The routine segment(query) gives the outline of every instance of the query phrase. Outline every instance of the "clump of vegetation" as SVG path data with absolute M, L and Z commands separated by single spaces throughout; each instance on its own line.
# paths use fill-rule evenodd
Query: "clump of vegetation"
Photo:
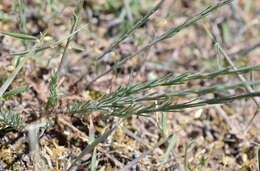
M 30 160 L 34 170 L 51 169 L 72 170 L 78 167 L 83 167 L 95 170 L 101 168 L 98 162 L 100 146 L 104 141 L 108 141 L 112 150 L 119 154 L 110 137 L 118 133 L 119 127 L 131 138 L 149 148 L 144 152 L 135 155 L 134 159 L 123 165 L 108 154 L 108 158 L 119 165 L 121 170 L 133 168 L 148 155 L 157 148 L 165 146 L 165 150 L 160 160 L 153 169 L 157 170 L 181 168 L 191 170 L 200 169 L 207 166 L 207 160 L 202 154 L 198 163 L 191 163 L 187 158 L 187 154 L 192 147 L 192 143 L 184 147 L 185 158 L 183 164 L 178 163 L 177 158 L 173 151 L 177 140 L 177 133 L 169 133 L 168 112 L 179 112 L 191 108 L 228 103 L 237 100 L 252 98 L 258 106 L 259 91 L 254 91 L 252 87 L 260 84 L 260 80 L 246 80 L 242 74 L 251 73 L 260 70 L 260 65 L 235 67 L 217 39 L 209 30 L 205 29 L 215 46 L 219 62 L 224 58 L 229 66 L 219 65 L 219 69 L 211 72 L 199 73 L 186 72 L 181 74 L 164 74 L 164 76 L 139 83 L 132 83 L 125 86 L 120 86 L 106 94 L 102 94 L 96 98 L 81 100 L 77 99 L 64 100 L 66 96 L 73 96 L 77 91 L 73 90 L 73 85 L 77 89 L 78 84 L 85 78 L 87 73 L 82 72 L 72 86 L 65 86 L 66 79 L 71 79 L 68 75 L 69 51 L 73 49 L 71 44 L 86 26 L 81 26 L 82 20 L 81 11 L 84 6 L 91 6 L 96 14 L 101 10 L 105 9 L 113 13 L 122 13 L 121 29 L 124 33 L 116 39 L 96 57 L 96 66 L 101 65 L 103 59 L 122 44 L 125 40 L 133 35 L 163 4 L 164 0 L 159 1 L 154 7 L 144 14 L 142 8 L 143 2 L 134 0 L 114 1 L 108 1 L 91 5 L 82 0 L 78 0 L 72 15 L 72 24 L 69 35 L 58 41 L 44 45 L 47 35 L 42 33 L 38 36 L 34 36 L 28 33 L 26 17 L 26 6 L 22 0 L 18 0 L 20 33 L 0 31 L 1 34 L 13 38 L 22 40 L 28 50 L 12 53 L 13 57 L 18 55 L 15 67 L 1 85 L 0 90 L 1 105 L 0 110 L 0 124 L 1 130 L 6 130 L 12 128 L 22 134 L 28 133 L 26 140 L 30 146 Z M 41 52 L 58 48 L 66 40 L 61 54 L 61 58 L 57 68 L 52 67 L 52 72 L 48 76 L 48 92 L 41 100 L 39 108 L 40 113 L 36 120 L 28 119 L 26 123 L 22 118 L 28 116 L 19 111 L 9 109 L 8 98 L 15 98 L 23 93 L 31 93 L 40 94 L 43 90 L 31 90 L 40 85 L 21 86 L 17 88 L 13 88 L 12 84 L 24 74 L 22 70 L 28 61 Z M 118 61 L 113 62 L 110 68 L 92 78 L 83 87 L 91 91 L 90 87 L 98 80 L 119 68 L 137 56 L 145 52 L 153 46 L 174 36 L 189 26 L 204 18 L 219 8 L 231 4 L 233 0 L 223 0 L 188 18 L 180 24 L 169 29 L 139 48 L 131 54 L 124 56 Z M 85 142 L 77 156 L 70 156 L 67 148 L 58 145 L 54 140 L 52 147 L 41 148 L 40 138 L 44 135 L 45 131 L 52 128 L 57 130 L 58 126 L 65 130 L 69 128 L 78 133 L 78 137 L 83 137 Z M 145 144 L 146 140 L 135 135 L 130 129 L 124 128 L 123 123 L 135 117 L 150 117 L 155 113 L 160 113 L 160 141 L 153 145 Z M 222 83 L 185 88 L 179 90 L 169 89 L 171 87 L 184 85 L 197 80 L 206 82 L 212 79 L 232 75 L 239 75 L 240 81 L 230 83 Z M 82 123 L 85 117 L 91 117 L 98 114 L 99 120 L 104 120 L 108 122 L 97 136 L 94 130 L 93 120 L 88 121 L 88 136 L 80 132 L 86 129 L 72 124 L 64 118 L 73 117 L 72 122 Z M 209 97 L 213 93 L 224 92 L 242 87 L 246 88 L 247 92 L 243 94 Z M 58 17 L 57 13 L 62 6 L 66 7 L 66 1 L 61 5 L 55 1 L 48 1 L 54 17 Z M 186 97 L 190 100 L 177 102 L 173 99 Z M 13 163 L 4 167 L 4 169 L 15 169 Z M 75 138 L 65 131 L 68 140 Z M 170 165 L 164 166 L 168 162 L 177 163 L 178 166 Z M 166 91 L 157 91 L 161 87 L 168 87 Z M 64 153 L 63 160 L 58 157 L 60 153 Z M 153 5 L 153 1 L 144 1 Z M 82 143 L 78 140 L 73 140 L 77 143 Z M 75 48 L 79 51 L 84 51 L 79 48 Z M 45 158 L 47 154 L 52 157 Z M 231 40 L 226 37 L 225 41 Z M 65 158 L 67 163 L 62 162 Z M 83 119 L 78 122 L 78 118 Z M 64 141 L 63 144 L 69 144 Z M 84 163 L 80 161 L 88 161 Z

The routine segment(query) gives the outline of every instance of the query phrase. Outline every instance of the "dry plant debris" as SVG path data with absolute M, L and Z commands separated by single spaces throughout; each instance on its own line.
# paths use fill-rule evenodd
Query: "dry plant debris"
M 260 128 L 259 102 L 260 90 L 260 56 L 259 40 L 260 34 L 260 1 L 246 0 L 201 1 L 175 0 L 106 0 L 79 0 L 75 1 L 63 0 L 34 1 L 24 0 L 1 0 L 0 5 L 0 159 L 0 170 L 92 170 L 178 170 L 182 171 L 187 170 L 197 171 L 202 170 L 257 170 L 258 165 Z

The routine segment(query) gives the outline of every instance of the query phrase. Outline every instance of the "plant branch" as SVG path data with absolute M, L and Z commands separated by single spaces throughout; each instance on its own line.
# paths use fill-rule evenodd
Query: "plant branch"
M 209 13 L 217 9 L 218 8 L 223 6 L 232 2 L 234 0 L 224 0 L 226 1 L 222 1 L 212 6 L 210 6 L 201 12 L 189 18 L 184 22 L 180 25 L 176 27 L 174 27 L 169 30 L 153 40 L 145 46 L 138 50 L 134 53 L 126 57 L 120 61 L 118 62 L 110 68 L 102 73 L 98 75 L 88 83 L 87 82 L 86 87 L 88 87 L 96 81 L 105 75 L 124 64 L 130 59 L 136 56 L 162 40 L 170 38 L 177 34 L 178 32 L 196 22 L 207 16 Z

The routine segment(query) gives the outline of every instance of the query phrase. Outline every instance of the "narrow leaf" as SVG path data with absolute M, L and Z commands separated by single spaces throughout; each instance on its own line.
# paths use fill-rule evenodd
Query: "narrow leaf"
M 57 72 L 52 72 L 51 77 L 49 88 L 49 95 L 47 104 L 48 108 L 53 108 L 57 105 L 58 101 L 57 94 Z
M 5 98 L 6 98 L 13 95 L 19 94 L 23 92 L 27 91 L 31 88 L 28 86 L 21 86 L 23 87 L 19 87 L 11 90 L 4 93 L 2 97 Z
M 8 88 L 15 78 L 22 68 L 25 62 L 25 59 L 24 58 L 22 59 L 18 62 L 18 64 L 15 69 L 4 83 L 0 88 L 0 97 L 2 97 L 2 96 Z
M 19 33 L 15 33 L 9 32 L 0 31 L 0 33 L 2 33 L 3 34 L 11 37 L 20 39 L 25 40 L 38 40 L 38 38 L 34 36 L 23 34 Z
M 148 21 L 149 17 L 157 11 L 165 0 L 162 0 L 154 7 L 142 18 L 128 31 L 126 32 L 122 35 L 114 42 L 110 46 L 110 47 L 105 50 L 101 55 L 96 58 L 98 59 L 102 59 L 106 54 L 110 52 L 116 47 L 124 40 L 132 34 L 135 30 L 146 22 Z
M 170 28 L 168 31 L 162 34 L 143 47 L 119 61 L 110 68 L 98 75 L 89 82 L 86 86 L 87 87 L 88 87 L 96 81 L 110 72 L 126 63 L 129 60 L 134 57 L 150 48 L 152 46 L 163 40 L 170 38 L 174 36 L 179 32 L 185 28 L 200 20 L 204 18 L 210 13 L 218 8 L 223 6 L 232 2 L 234 0 L 223 0 L 225 1 L 220 1 L 220 2 L 214 5 L 210 6 L 206 9 L 201 12 L 190 17 L 185 21 L 181 24 L 175 27 Z
M 99 137 L 94 140 L 94 142 L 93 142 L 86 147 L 77 158 L 73 161 L 71 165 L 67 170 L 69 171 L 73 169 L 73 167 L 75 167 L 80 160 L 87 154 L 91 152 L 97 145 L 107 139 L 109 135 L 111 135 L 114 130 L 116 129 L 119 124 L 118 123 L 114 125 L 111 129 L 107 129 L 105 133 L 104 133 Z
M 96 171 L 97 167 L 97 153 L 95 149 L 92 154 L 91 163 L 91 171 Z
M 158 170 L 162 170 L 161 169 L 165 163 L 167 163 L 169 157 L 171 152 L 172 151 L 174 146 L 176 142 L 176 135 L 174 135 L 176 134 L 172 135 L 169 141 L 169 144 L 167 149 L 164 155 L 163 154 L 163 158 L 162 161 L 160 165 L 160 169 Z

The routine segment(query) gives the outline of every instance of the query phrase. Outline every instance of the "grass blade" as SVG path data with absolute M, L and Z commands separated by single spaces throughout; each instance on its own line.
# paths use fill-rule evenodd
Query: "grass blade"
M 19 94 L 23 92 L 28 91 L 30 88 L 30 86 L 21 86 L 23 87 L 19 87 L 11 90 L 4 93 L 2 97 L 5 98 L 6 98 L 13 95 Z
M 16 65 L 16 67 L 11 74 L 0 88 L 0 97 L 2 97 L 5 92 L 13 81 L 17 75 L 21 70 L 22 69 L 24 64 L 25 64 L 25 60 L 27 59 L 27 56 L 26 57 L 22 57 L 18 58 Z M 35 52 L 35 50 L 37 45 L 38 44 L 34 45 L 31 49 L 26 55 L 30 55 L 34 54 Z
M 169 130 L 168 119 L 167 115 L 168 117 L 167 113 L 161 112 L 161 131 L 163 136 L 166 137 L 169 135 Z
M 57 73 L 60 75 L 65 64 L 67 55 L 67 51 L 70 43 L 73 37 L 69 37 L 67 40 L 63 53 L 58 69 Z M 77 15 L 75 13 L 73 16 L 73 23 L 70 33 L 71 35 L 74 31 L 75 32 L 76 29 L 78 25 L 79 21 L 79 19 Z
M 19 27 L 20 31 L 24 33 L 27 33 L 28 31 L 26 27 L 26 13 L 25 15 L 26 11 L 26 7 L 23 1 L 24 0 L 17 0 L 19 9 L 19 22 L 20 20 Z
M 39 40 L 37 37 L 25 34 L 18 33 L 14 33 L 8 32 L 0 31 L 0 33 L 14 38 L 25 40 Z
M 4 83 L 0 88 L 0 97 L 2 97 L 5 92 L 8 88 L 15 78 L 16 76 L 22 68 L 25 62 L 25 59 L 24 58 L 20 60 L 16 68 L 15 69 Z
M 176 135 L 174 135 L 176 134 L 172 135 L 169 141 L 169 144 L 167 149 L 164 155 L 163 154 L 163 159 L 160 165 L 159 170 L 161 170 L 161 168 L 162 168 L 164 164 L 166 164 L 170 155 L 171 151 L 172 151 L 174 146 L 176 142 Z
M 157 11 L 165 0 L 162 0 L 154 7 L 142 18 L 128 31 L 123 34 L 114 42 L 113 42 L 111 46 L 106 49 L 101 55 L 97 57 L 98 60 L 102 59 L 107 53 L 109 53 L 116 47 L 124 40 L 132 34 L 135 30 L 146 22 L 148 21 L 149 17 Z
M 25 50 L 27 51 L 18 52 L 10 54 L 12 56 L 23 56 L 28 54 L 32 51 L 30 50 Z M 45 50 L 51 48 L 51 46 L 45 46 L 43 47 L 36 47 L 34 50 L 35 53 L 39 52 L 43 50 Z
M 71 165 L 68 169 L 68 171 L 69 171 L 75 167 L 78 163 L 85 155 L 89 153 L 100 143 L 106 139 L 107 139 L 108 136 L 112 134 L 112 132 L 116 129 L 119 124 L 118 123 L 114 125 L 111 129 L 107 129 L 105 133 L 98 138 L 96 139 L 82 151 L 80 155 L 73 161 Z
M 47 104 L 47 108 L 53 108 L 57 105 L 58 101 L 57 94 L 57 72 L 53 72 L 51 75 L 51 79 L 49 87 L 49 95 Z
M 110 68 L 102 73 L 98 75 L 87 84 L 86 87 L 88 87 L 96 81 L 105 75 L 124 64 L 130 59 L 136 56 L 162 40 L 170 38 L 177 34 L 178 32 L 187 27 L 200 20 L 204 18 L 211 12 L 217 9 L 218 8 L 223 6 L 232 2 L 234 0 L 224 0 L 226 1 L 222 1 L 212 6 L 210 6 L 206 9 L 199 13 L 189 18 L 184 22 L 176 27 L 174 27 L 169 30 L 153 40 L 145 46 L 138 50 L 134 53 L 126 57 L 120 61 L 118 62 Z
M 253 93 L 249 93 L 241 95 L 235 96 L 223 97 L 219 98 L 215 98 L 199 102 L 195 103 L 191 103 L 187 104 L 187 103 L 182 104 L 178 104 L 174 105 L 162 106 L 161 108 L 153 109 L 155 110 L 146 111 L 147 113 L 151 112 L 164 111 L 176 111 L 176 110 L 189 108 L 203 106 L 207 105 L 220 104 L 226 103 L 231 101 L 240 99 L 253 97 L 258 96 L 260 96 L 260 92 L 257 92 Z M 137 113 L 138 114 L 141 112 Z M 144 112 L 143 110 L 142 112 Z
M 241 72 L 248 72 L 252 70 L 258 70 L 260 66 L 253 66 L 249 67 L 245 67 L 237 69 L 232 69 L 228 68 L 217 71 L 212 73 L 206 74 L 183 74 L 170 80 L 168 75 L 159 80 L 152 81 L 144 83 L 140 83 L 129 87 L 121 87 L 116 90 L 108 95 L 98 100 L 79 103 L 70 104 L 67 109 L 65 113 L 69 113 L 71 114 L 75 113 L 88 114 L 95 110 L 104 111 L 109 115 L 124 117 L 132 115 L 140 115 L 151 112 L 170 111 L 192 107 L 201 106 L 209 103 L 189 104 L 180 104 L 173 106 L 167 102 L 168 99 L 175 96 L 186 96 L 192 94 L 196 94 L 200 95 L 215 92 L 224 91 L 230 89 L 234 89 L 238 87 L 245 87 L 251 85 L 255 85 L 260 84 L 260 80 L 254 81 L 246 81 L 238 82 L 230 84 L 219 84 L 211 86 L 205 87 L 194 88 L 168 92 L 160 94 L 154 93 L 142 96 L 138 96 L 134 97 L 133 95 L 142 93 L 146 90 L 159 86 L 174 85 L 183 83 L 188 80 L 199 79 L 205 79 L 213 78 L 220 75 L 240 73 Z M 149 106 L 140 105 L 141 102 L 150 101 L 156 101 L 159 100 L 164 100 L 166 103 L 161 104 L 157 107 L 153 104 Z M 252 94 L 251 92 L 252 97 L 259 96 L 259 94 Z M 215 102 L 215 104 L 219 104 L 223 101 L 219 100 L 221 101 Z M 221 99 L 225 102 L 229 99 Z
M 185 96 L 191 94 L 198 94 L 203 95 L 201 94 L 206 94 L 214 92 L 225 91 L 223 90 L 233 89 L 239 87 L 244 87 L 249 85 L 253 85 L 260 84 L 260 80 L 256 80 L 258 81 L 253 81 L 239 82 L 231 84 L 220 84 L 207 87 L 198 88 L 194 88 L 182 90 L 169 92 L 163 93 L 158 95 L 148 96 L 141 97 L 137 99 L 135 99 L 137 102 L 140 101 L 155 100 L 172 97 L 177 96 Z
M 244 56 L 248 54 L 250 52 L 260 47 L 260 42 L 259 42 L 255 43 L 255 44 L 251 46 L 241 50 L 235 54 L 235 57 L 238 58 L 242 56 Z
M 92 154 L 91 163 L 91 171 L 96 171 L 97 163 L 97 159 L 96 161 L 97 157 L 97 153 L 95 149 L 94 150 Z

